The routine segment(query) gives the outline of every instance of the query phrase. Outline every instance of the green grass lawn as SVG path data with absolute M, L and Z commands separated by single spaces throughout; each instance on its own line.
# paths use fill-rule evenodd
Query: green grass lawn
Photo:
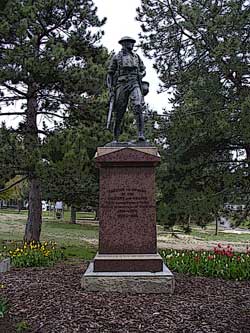
M 27 216 L 28 212 L 27 210 L 21 210 L 19 213 L 17 209 L 3 209 L 1 210 L 0 211 L 0 216 L 1 218 L 1 214 L 14 214 L 18 216 Z M 77 212 L 77 219 L 94 219 L 95 217 L 95 213 L 93 212 Z M 54 211 L 43 211 L 43 218 L 53 218 L 54 220 L 55 216 Z M 70 211 L 66 210 L 68 211 L 64 211 L 64 213 L 63 220 L 68 221 L 70 221 Z
M 54 240 L 62 245 L 66 244 L 71 245 L 81 244 L 83 240 L 89 240 L 90 242 L 98 239 L 98 225 L 84 224 L 68 224 L 60 222 L 55 221 L 51 222 L 44 221 L 42 229 L 41 238 L 43 240 Z
M 84 240 L 97 240 L 98 236 L 98 225 L 87 224 L 68 224 L 56 221 L 43 221 L 42 228 L 41 236 L 41 240 L 54 240 L 58 243 L 63 245 L 67 244 L 70 245 L 80 244 Z M 6 222 L 7 221 L 1 222 L 0 220 L 0 239 L 5 240 L 22 240 L 25 228 L 25 220 L 21 220 L 13 221 L 14 220 Z
M 70 212 L 65 212 L 64 219 L 56 219 L 53 212 L 49 212 L 45 211 L 43 214 L 43 218 L 42 231 L 41 236 L 42 240 L 54 240 L 64 244 L 65 242 L 68 243 L 72 242 L 73 244 L 81 242 L 81 239 L 98 239 L 98 224 L 91 224 L 91 220 L 87 221 L 94 218 L 94 213 L 89 213 L 81 212 L 77 213 L 77 219 L 81 222 L 77 224 L 72 224 L 68 223 L 70 219 Z M 21 240 L 23 236 L 27 217 L 27 211 L 22 211 L 19 213 L 15 210 L 9 210 L 5 209 L 0 212 L 0 239 Z
M 52 212 L 43 212 L 43 220 L 41 236 L 41 241 L 55 241 L 59 246 L 64 248 L 66 255 L 73 257 L 77 257 L 91 259 L 97 250 L 98 242 L 98 236 L 99 228 L 98 223 L 90 220 L 94 218 L 94 214 L 82 212 L 77 213 L 78 224 L 70 224 L 69 221 L 70 212 L 65 212 L 64 220 L 55 218 Z M 27 211 L 22 211 L 19 213 L 14 210 L 5 210 L 0 210 L 0 241 L 22 241 L 24 233 L 27 215 Z M 209 242 L 212 241 L 218 242 L 225 241 L 233 243 L 242 243 L 244 246 L 250 242 L 250 234 L 246 234 L 224 233 L 220 231 L 218 235 L 214 235 L 215 231 L 215 226 L 211 224 L 204 229 L 196 226 L 192 226 L 192 232 L 189 237 L 194 240 L 198 239 Z M 169 234 L 164 230 L 162 226 L 157 226 L 158 235 L 162 236 Z
M 85 221 L 80 220 L 80 224 L 71 224 L 64 221 L 66 220 L 61 220 L 55 219 L 52 212 L 43 212 L 43 220 L 41 236 L 41 241 L 55 241 L 59 247 L 62 247 L 66 256 L 73 257 L 83 258 L 87 260 L 92 259 L 97 250 L 98 230 L 98 225 L 85 220 Z M 27 211 L 22 211 L 21 214 L 14 210 L 0 210 L 0 249 L 5 244 L 10 242 L 8 241 L 22 241 L 24 233 L 27 215 Z M 90 213 L 81 212 L 77 214 L 77 219 L 93 218 L 95 214 Z M 70 217 L 70 212 L 67 212 L 66 216 Z

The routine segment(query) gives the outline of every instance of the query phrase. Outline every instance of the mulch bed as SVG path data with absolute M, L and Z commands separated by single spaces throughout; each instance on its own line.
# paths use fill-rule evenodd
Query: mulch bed
M 8 316 L 4 319 L 0 319 L 0 332 L 14 333 L 16 323 L 24 320 L 32 327 L 28 332 L 51 333 L 56 332 L 65 333 L 84 332 L 119 333 L 134 332 L 191 333 L 215 332 L 228 333 L 232 332 L 245 333 L 250 333 L 250 282 L 236 282 L 210 278 L 192 277 L 176 274 L 176 288 L 173 296 L 153 294 L 149 295 L 145 294 L 136 295 L 112 293 L 86 293 L 80 287 L 80 279 L 86 266 L 79 264 L 64 264 L 57 264 L 54 268 L 38 269 L 33 268 L 27 269 L 13 269 L 9 272 L 0 275 L 0 280 L 6 287 L 0 291 L 10 301 L 11 305 Z

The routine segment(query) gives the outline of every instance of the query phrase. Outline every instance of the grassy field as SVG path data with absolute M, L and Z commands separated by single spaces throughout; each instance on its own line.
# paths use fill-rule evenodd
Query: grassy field
M 98 233 L 98 223 L 94 223 L 92 220 L 95 214 L 82 212 L 77 213 L 78 224 L 69 224 L 70 216 L 70 212 L 65 212 L 64 216 L 64 220 L 55 219 L 53 212 L 43 212 L 43 222 L 41 236 L 41 241 L 55 241 L 59 246 L 63 248 L 66 256 L 82 258 L 87 259 L 91 259 L 97 251 Z M 0 249 L 6 242 L 13 241 L 22 241 L 24 233 L 27 215 L 27 211 L 22 211 L 19 213 L 13 210 L 2 210 L 0 213 Z
M 43 221 L 41 237 L 42 242 L 52 240 L 58 243 L 59 246 L 64 248 L 65 252 L 70 256 L 74 256 L 84 258 L 92 258 L 97 249 L 98 243 L 98 222 L 94 221 L 94 213 L 77 212 L 77 224 L 69 224 L 70 212 L 65 212 L 63 220 L 56 219 L 53 212 L 43 212 Z M 218 235 L 214 236 L 215 230 L 215 225 L 210 225 L 203 229 L 193 225 L 191 235 L 186 235 L 180 232 L 173 234 L 165 231 L 162 226 L 157 226 L 158 238 L 158 248 L 183 248 L 190 249 L 210 248 L 220 242 L 225 244 L 230 243 L 237 249 L 242 250 L 248 245 L 250 245 L 250 233 L 225 233 L 221 230 Z M 27 211 L 18 212 L 14 210 L 5 210 L 0 210 L 0 243 L 13 240 L 16 241 L 22 241 L 27 215 Z
M 48 212 L 43 212 L 43 219 L 42 232 L 41 236 L 42 240 L 54 240 L 63 245 L 66 243 L 70 243 L 79 244 L 83 238 L 86 239 L 97 239 L 98 235 L 98 225 L 93 223 L 88 220 L 79 220 L 77 221 L 81 223 L 75 224 L 66 223 L 70 220 L 69 219 L 59 220 L 54 218 L 53 214 L 49 215 Z M 24 231 L 27 216 L 27 212 L 22 212 L 21 214 L 11 211 L 0 211 L 0 239 L 18 240 L 22 239 Z M 77 219 L 81 218 L 80 219 L 92 217 L 90 213 L 77 213 Z
M 22 210 L 19 212 L 15 209 L 0 209 L 0 216 L 2 215 L 9 214 L 13 214 L 17 216 L 27 216 L 28 211 L 26 210 Z M 91 220 L 95 218 L 95 213 L 93 212 L 77 212 L 77 219 L 89 219 Z M 43 218 L 55 218 L 55 215 L 53 211 L 43 211 Z M 64 211 L 63 221 L 70 221 L 70 211 L 66 210 L 68 211 Z

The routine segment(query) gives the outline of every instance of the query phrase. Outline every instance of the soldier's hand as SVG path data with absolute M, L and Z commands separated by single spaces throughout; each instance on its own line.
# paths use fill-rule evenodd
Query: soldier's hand
M 146 73 L 144 70 L 143 72 L 140 72 L 139 76 L 140 74 L 140 79 L 142 80 L 144 76 L 145 78 Z

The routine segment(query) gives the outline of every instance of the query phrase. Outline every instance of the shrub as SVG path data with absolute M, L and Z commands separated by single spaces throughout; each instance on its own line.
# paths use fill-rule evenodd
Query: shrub
M 231 246 L 223 247 L 220 243 L 213 251 L 209 251 L 167 250 L 162 250 L 161 254 L 170 269 L 177 272 L 184 273 L 188 273 L 192 275 L 223 278 L 223 279 L 244 280 L 250 280 L 250 252 L 248 248 L 246 249 L 246 253 L 238 253 L 234 252 Z
M 58 261 L 63 258 L 63 254 L 61 250 L 57 249 L 56 243 L 52 242 L 45 242 L 36 244 L 35 242 L 29 244 L 25 243 L 21 246 L 9 251 L 9 255 L 11 259 L 11 263 L 16 267 L 45 267 L 54 265 Z
M 9 306 L 7 300 L 1 297 L 0 298 L 0 319 L 4 317 L 7 312 L 9 308 Z

